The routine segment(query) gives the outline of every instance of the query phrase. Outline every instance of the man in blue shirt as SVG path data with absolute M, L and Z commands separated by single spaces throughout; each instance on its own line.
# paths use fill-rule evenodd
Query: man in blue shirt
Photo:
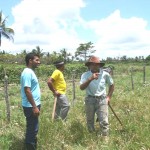
M 82 74 L 80 82 L 80 89 L 82 90 L 86 90 L 85 107 L 86 113 L 87 125 L 88 129 L 90 132 L 95 131 L 94 122 L 94 118 L 96 112 L 98 119 L 101 131 L 102 136 L 104 140 L 107 139 L 109 131 L 108 112 L 108 104 L 114 90 L 114 85 L 113 80 L 109 73 L 105 72 L 102 68 L 104 65 L 104 63 L 101 63 L 98 57 L 94 56 L 91 56 L 87 62 L 85 64 L 88 68 L 89 70 L 86 72 Z M 106 94 L 106 84 L 108 84 L 109 88 L 108 90 L 108 94 Z
M 37 145 L 37 137 L 39 123 L 38 122 L 38 117 L 40 113 L 40 109 L 41 103 L 40 99 L 41 97 L 40 89 L 39 85 L 38 80 L 34 72 L 34 69 L 38 67 L 40 63 L 40 60 L 38 55 L 34 53 L 30 53 L 25 56 L 26 65 L 27 67 L 24 69 L 21 75 L 21 89 L 22 105 L 26 119 L 26 129 L 25 142 L 27 150 L 35 150 Z

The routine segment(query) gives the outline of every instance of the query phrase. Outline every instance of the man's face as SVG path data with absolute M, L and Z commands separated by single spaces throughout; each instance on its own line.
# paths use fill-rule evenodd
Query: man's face
M 100 64 L 96 63 L 92 63 L 89 65 L 91 72 L 95 73 L 99 72 L 100 68 Z
M 39 57 L 36 56 L 35 55 L 33 60 L 30 60 L 32 66 L 32 70 L 33 69 L 37 68 L 40 64 L 40 60 Z

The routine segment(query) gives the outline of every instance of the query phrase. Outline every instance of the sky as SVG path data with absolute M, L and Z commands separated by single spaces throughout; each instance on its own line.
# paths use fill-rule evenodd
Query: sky
M 142 56 L 146 57 L 150 55 L 150 10 L 149 8 L 150 4 L 150 0 L 0 0 L 0 9 L 3 13 L 3 20 L 6 16 L 7 18 L 6 26 L 12 28 L 15 32 L 14 38 L 14 42 L 9 41 L 8 39 L 2 38 L 2 44 L 0 49 L 13 54 L 20 53 L 24 50 L 31 51 L 38 46 L 45 52 L 51 53 L 54 51 L 58 52 L 64 48 L 73 55 L 81 43 L 83 44 L 91 41 L 96 51 L 94 54 L 102 59 L 106 59 L 107 57 L 116 58 L 124 56 L 135 58 L 137 56 Z

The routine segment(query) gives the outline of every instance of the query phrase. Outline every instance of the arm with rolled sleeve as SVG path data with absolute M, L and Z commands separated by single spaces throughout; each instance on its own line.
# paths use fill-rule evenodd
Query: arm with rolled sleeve
M 87 88 L 91 81 L 96 80 L 98 79 L 99 75 L 99 73 L 93 73 L 90 77 L 86 77 L 86 73 L 84 73 L 81 77 L 80 85 L 80 89 L 83 90 Z
M 112 77 L 108 74 L 108 75 L 106 79 L 106 83 L 108 83 L 109 87 L 107 97 L 107 102 L 109 103 L 113 93 L 114 89 L 114 83 Z

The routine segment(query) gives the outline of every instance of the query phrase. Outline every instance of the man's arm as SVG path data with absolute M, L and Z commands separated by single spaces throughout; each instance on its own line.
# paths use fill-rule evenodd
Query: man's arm
M 54 79 L 50 77 L 47 82 L 47 84 L 50 90 L 53 92 L 54 96 L 60 96 L 60 95 L 55 89 L 53 86 L 53 82 L 56 81 Z
M 24 87 L 25 93 L 27 97 L 28 101 L 29 101 L 33 108 L 33 112 L 35 116 L 38 116 L 40 112 L 37 106 L 36 105 L 31 92 L 30 87 Z
M 114 89 L 114 84 L 113 84 L 109 86 L 107 97 L 107 100 L 109 103 L 112 96 Z
M 87 79 L 84 83 L 80 85 L 80 89 L 82 90 L 86 89 L 90 82 L 95 79 L 98 79 L 99 73 L 93 73 L 91 77 Z
M 88 81 L 87 79 L 83 84 L 80 85 L 80 89 L 82 90 L 86 89 L 89 84 L 92 80 L 91 76 L 89 79 L 88 77 Z

